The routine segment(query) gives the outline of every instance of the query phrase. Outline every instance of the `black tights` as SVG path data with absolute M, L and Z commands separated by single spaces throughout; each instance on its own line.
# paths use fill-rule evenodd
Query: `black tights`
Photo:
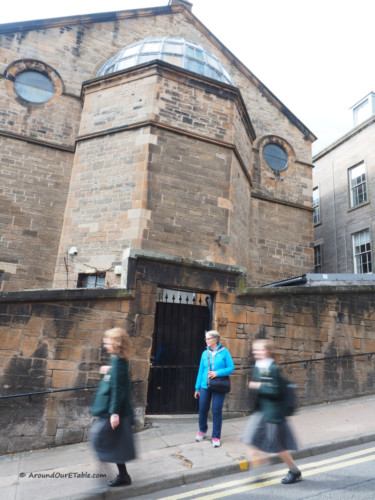
M 116 464 L 118 468 L 119 474 L 120 477 L 124 477 L 128 474 L 127 471 L 126 466 L 123 462 L 122 464 Z

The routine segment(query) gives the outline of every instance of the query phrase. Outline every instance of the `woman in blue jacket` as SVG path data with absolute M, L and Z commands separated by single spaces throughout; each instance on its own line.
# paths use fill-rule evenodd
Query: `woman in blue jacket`
M 213 447 L 219 447 L 221 434 L 222 420 L 222 410 L 226 394 L 215 392 L 208 388 L 207 383 L 207 379 L 229 375 L 234 371 L 234 365 L 232 359 L 228 350 L 219 343 L 220 337 L 219 333 L 215 330 L 206 332 L 205 337 L 208 349 L 203 352 L 201 359 L 195 387 L 194 397 L 199 399 L 199 431 L 196 437 L 196 441 L 200 442 L 205 438 L 208 429 L 207 420 L 212 398 L 212 410 L 213 420 L 212 441 Z

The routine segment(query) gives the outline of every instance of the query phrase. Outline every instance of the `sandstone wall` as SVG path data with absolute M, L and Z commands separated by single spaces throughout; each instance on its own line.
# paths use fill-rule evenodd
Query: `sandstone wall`
M 375 387 L 374 362 L 375 347 L 374 286 L 353 287 L 290 287 L 282 288 L 250 289 L 237 299 L 246 309 L 246 321 L 242 326 L 247 334 L 247 338 L 266 337 L 274 339 L 277 348 L 276 353 L 277 363 L 284 363 L 287 375 L 298 384 L 299 402 L 303 405 L 323 402 L 373 393 Z
M 60 291 L 49 293 L 25 292 L 13 300 L 2 300 L 0 305 L 1 337 L 0 361 L 3 395 L 27 393 L 97 385 L 99 378 L 98 367 L 109 359 L 102 347 L 103 332 L 109 328 L 119 326 L 127 329 L 132 336 L 134 352 L 131 362 L 131 378 L 144 380 L 133 387 L 136 415 L 140 404 L 136 401 L 144 401 L 145 380 L 147 380 L 147 349 L 151 349 L 150 336 L 152 332 L 147 330 L 147 307 L 142 308 L 146 314 L 135 315 L 132 309 L 136 303 L 129 292 L 106 293 L 99 293 L 81 292 L 72 300 L 71 294 Z M 95 389 L 87 389 L 0 400 L 1 412 L 1 431 L 0 449 L 3 453 L 82 441 L 86 439 L 92 418 L 88 413 Z M 141 422 L 144 417 L 144 409 L 142 406 L 139 416 Z
M 210 83 L 160 63 L 93 81 L 84 86 L 84 103 L 81 126 L 74 162 L 59 251 L 58 264 L 54 286 L 74 286 L 79 273 L 98 271 L 106 272 L 107 285 L 119 286 L 119 277 L 114 275 L 114 265 L 121 263 L 124 250 L 130 248 L 151 250 L 171 255 L 249 267 L 247 252 L 250 236 L 251 144 L 254 137 L 252 127 L 239 94 L 235 89 L 223 88 L 221 84 Z M 78 249 L 78 257 L 70 258 L 66 252 L 72 245 Z
M 122 258 L 121 252 L 128 247 L 150 248 L 150 230 L 159 231 L 158 221 L 152 222 L 146 204 L 148 144 L 152 155 L 157 156 L 156 143 L 170 159 L 175 158 L 178 172 L 182 164 L 196 172 L 198 165 L 189 163 L 189 156 L 197 143 L 185 140 L 188 149 L 173 156 L 162 141 L 169 138 L 174 149 L 177 138 L 156 136 L 153 131 L 142 129 L 134 146 L 132 133 L 89 142 L 87 135 L 119 127 L 129 128 L 146 117 L 168 127 L 171 121 L 186 132 L 230 144 L 235 158 L 230 159 L 220 148 L 213 154 L 211 148 L 201 152 L 201 169 L 195 182 L 207 179 L 204 161 L 211 160 L 208 175 L 212 174 L 212 163 L 217 161 L 219 172 L 217 182 L 220 192 L 222 163 L 238 162 L 245 175 L 243 180 L 265 204 L 270 196 L 274 203 L 290 203 L 308 208 L 311 204 L 311 134 L 254 75 L 237 60 L 189 11 L 180 5 L 166 7 L 2 25 L 0 32 L 2 55 L 0 62 L 0 135 L 2 143 L 2 177 L 6 180 L 1 202 L 5 215 L 0 216 L 1 239 L 0 270 L 5 276 L 1 286 L 4 291 L 76 285 L 78 272 L 111 270 Z M 199 77 L 199 84 L 192 85 L 188 77 L 176 80 L 175 71 L 170 71 L 167 79 L 152 75 L 142 81 L 136 78 L 127 88 L 117 85 L 104 96 L 93 83 L 100 67 L 123 47 L 147 36 L 181 36 L 198 43 L 214 53 L 231 73 L 239 93 Z M 268 274 L 260 275 L 261 267 L 273 268 L 274 245 L 266 245 L 257 253 L 258 241 L 264 239 L 262 234 L 251 239 L 235 233 L 235 228 L 243 228 L 245 216 L 250 215 L 247 232 L 257 226 L 257 201 L 246 206 L 250 195 L 237 185 L 226 187 L 214 211 L 215 219 L 222 212 L 220 236 L 221 246 L 208 244 L 209 233 L 201 249 L 191 240 L 183 256 L 197 258 L 209 255 L 220 262 L 253 268 L 248 280 L 253 284 L 267 281 L 269 276 L 286 277 L 274 269 Z M 129 207 L 129 186 L 135 187 L 131 217 L 116 215 L 101 205 L 100 220 L 95 222 L 92 207 L 97 192 L 87 190 L 87 177 L 91 171 L 98 182 L 108 174 L 97 202 L 104 205 L 109 182 L 115 171 L 108 170 L 103 158 L 107 155 L 116 165 L 124 168 L 125 192 L 117 193 L 121 203 Z M 56 91 L 52 99 L 45 104 L 33 104 L 20 99 L 14 91 L 13 81 L 17 72 L 34 68 L 48 74 L 54 83 Z M 261 141 L 270 136 L 280 137 L 288 143 L 295 163 L 275 179 L 260 158 Z M 57 247 L 66 205 L 72 165 L 80 170 L 82 185 L 72 184 L 73 194 L 66 211 L 66 224 L 69 231 L 62 235 L 60 251 Z M 74 245 L 75 236 L 84 241 L 92 253 L 81 260 L 70 261 L 65 249 Z M 76 209 L 77 198 L 84 196 L 84 212 L 78 224 L 73 226 L 69 209 Z M 312 267 L 312 252 L 305 255 L 302 266 L 296 265 L 296 272 L 309 272 Z M 176 239 L 176 255 L 183 253 L 182 241 L 197 218 L 195 213 L 184 234 Z M 116 249 L 110 244 L 104 253 L 109 232 L 121 238 Z M 107 286 L 119 286 L 120 278 L 112 273 L 107 280 Z M 248 137 L 249 117 L 256 133 L 256 143 Z M 290 230 L 287 236 L 305 252 L 305 247 Z M 167 232 L 165 252 L 169 252 L 174 243 Z M 304 228 L 309 220 L 309 213 L 297 217 Z M 85 82 L 89 82 L 92 93 L 81 93 Z M 246 253 L 248 248 L 256 261 L 250 265 Z M 80 163 L 86 149 L 89 165 Z M 42 248 L 43 264 L 39 265 L 37 253 Z M 128 73 L 117 77 L 130 83 Z M 57 262 L 56 279 L 50 270 Z M 82 115 L 83 104 L 92 113 Z M 137 174 L 128 174 L 131 162 Z M 8 181 L 16 177 L 19 188 Z M 226 174 L 234 182 L 235 171 Z M 234 250 L 239 243 L 243 246 L 237 254 Z M 271 232 L 277 228 L 268 223 L 267 228 Z M 232 223 L 234 217 L 241 217 L 241 221 Z M 48 216 L 40 216 L 41 207 Z M 122 104 L 121 114 L 115 106 Z M 21 208 L 22 218 L 16 215 Z M 241 190 L 242 200 L 236 196 Z M 191 193 L 189 185 L 184 192 Z M 196 199 L 192 194 L 192 205 Z
M 45 148 L 38 144 L 32 144 L 12 138 L 5 138 L 0 135 L 0 174 L 1 178 L 0 215 L 1 236 L 0 241 L 0 271 L 4 272 L 3 289 L 10 291 L 50 287 L 54 276 L 56 259 L 67 196 L 71 171 L 72 153 L 53 148 Z
M 143 381 L 133 386 L 133 400 L 138 424 L 142 425 L 146 408 L 148 374 L 158 286 L 201 291 L 213 297 L 213 327 L 219 330 L 222 342 L 231 352 L 236 368 L 232 378 L 232 391 L 226 400 L 224 409 L 227 415 L 248 414 L 251 408 L 251 399 L 247 386 L 253 363 L 251 356 L 251 342 L 258 337 L 273 338 L 276 344 L 276 362 L 283 364 L 286 375 L 297 384 L 300 404 L 307 405 L 373 393 L 375 387 L 374 366 L 375 344 L 374 287 L 303 287 L 246 289 L 244 275 L 237 269 L 218 265 L 204 265 L 181 259 L 168 260 L 139 254 L 129 261 L 129 290 L 99 290 L 31 291 L 0 295 L 0 333 L 1 339 L 0 364 L 3 395 L 92 385 L 98 382 L 98 369 L 105 359 L 101 346 L 103 330 L 115 326 L 125 327 L 131 334 L 134 350 L 130 365 L 131 378 Z M 77 391 L 0 400 L 2 436 L 0 449 L 3 453 L 85 440 L 91 420 L 88 411 L 93 392 Z

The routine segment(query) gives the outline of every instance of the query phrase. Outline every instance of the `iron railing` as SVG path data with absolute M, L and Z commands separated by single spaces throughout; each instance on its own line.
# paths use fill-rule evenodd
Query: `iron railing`
M 283 366 L 301 364 L 306 369 L 307 365 L 315 362 L 326 361 L 328 360 L 331 361 L 342 359 L 346 359 L 351 358 L 365 356 L 367 360 L 370 360 L 375 353 L 375 352 L 367 352 L 369 353 L 349 354 L 337 356 L 330 356 L 326 357 L 300 360 L 291 361 L 278 363 L 279 366 Z M 236 366 L 235 370 L 240 370 L 251 369 L 255 366 L 252 365 L 237 367 Z
M 98 383 L 97 385 L 85 386 L 67 388 L 47 390 L 45 391 L 41 391 L 25 393 L 15 394 L 10 395 L 0 396 L 0 400 L 3 399 L 15 398 L 20 397 L 27 397 L 31 398 L 31 396 L 47 394 L 54 393 L 70 391 L 81 390 L 96 389 L 99 385 Z M 133 384 L 139 383 L 144 381 L 140 379 L 136 379 L 129 382 Z
M 358 357 L 365 356 L 367 360 L 370 360 L 375 353 L 375 352 L 366 352 L 368 353 L 350 354 L 343 355 L 337 356 L 331 356 L 319 358 L 299 360 L 279 363 L 279 366 L 283 366 L 301 364 L 305 369 L 309 363 L 325 361 L 332 361 L 341 359 L 345 359 Z M 43 391 L 15 394 L 0 396 L 0 400 L 14 398 L 23 397 L 27 397 L 31 398 L 33 396 L 54 393 L 70 391 L 83 390 L 88 390 L 95 389 L 99 386 L 97 385 L 75 387 L 58 389 L 54 389 Z M 244 366 L 236 367 L 235 370 L 237 371 L 249 369 L 253 369 L 254 365 Z M 141 379 L 136 379 L 129 382 L 132 384 L 136 384 L 144 381 Z

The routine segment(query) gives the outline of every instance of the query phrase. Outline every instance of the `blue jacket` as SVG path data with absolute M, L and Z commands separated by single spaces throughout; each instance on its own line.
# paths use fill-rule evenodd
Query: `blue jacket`
M 223 376 L 230 375 L 234 370 L 234 364 L 229 352 L 229 351 L 220 344 L 218 344 L 218 350 L 214 357 L 212 354 L 212 350 L 207 347 L 207 350 L 204 351 L 201 357 L 199 369 L 195 386 L 195 390 L 199 391 L 201 387 L 207 389 L 207 381 L 208 371 L 210 370 L 209 365 L 207 353 L 209 353 L 211 366 L 211 370 L 217 372 L 217 376 Z

